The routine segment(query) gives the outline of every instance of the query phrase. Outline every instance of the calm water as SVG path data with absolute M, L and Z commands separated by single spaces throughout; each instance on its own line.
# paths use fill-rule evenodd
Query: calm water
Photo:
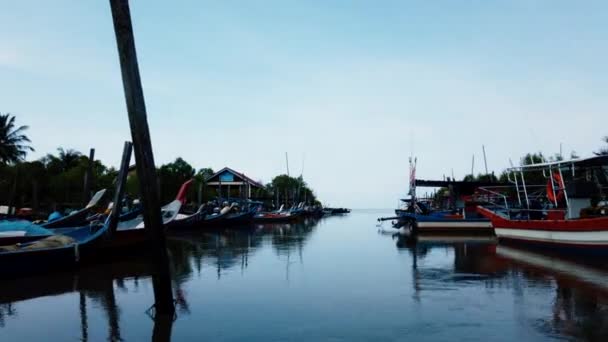
M 140 341 L 170 335 L 176 341 L 293 341 L 383 341 L 406 340 L 429 341 L 470 340 L 538 341 L 555 339 L 608 340 L 608 269 L 528 251 L 497 246 L 482 239 L 429 239 L 412 246 L 396 236 L 379 232 L 374 219 L 391 212 L 360 211 L 343 217 L 332 217 L 316 222 L 294 225 L 261 226 L 249 232 L 232 231 L 186 235 L 170 238 L 175 291 L 178 303 L 177 318 L 173 323 L 154 322 L 146 312 L 153 302 L 151 267 L 145 260 L 132 260 L 65 274 L 2 282 L 0 286 L 0 341 L 79 340 L 99 341 L 108 340 Z

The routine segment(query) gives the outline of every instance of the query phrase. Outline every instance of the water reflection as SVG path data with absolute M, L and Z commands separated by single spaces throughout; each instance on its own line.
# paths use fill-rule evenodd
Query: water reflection
M 424 298 L 424 291 L 439 291 L 460 290 L 469 286 L 481 285 L 487 289 L 497 288 L 511 292 L 517 318 L 545 336 L 560 338 L 565 336 L 577 339 L 595 341 L 608 341 L 608 266 L 604 260 L 576 259 L 558 254 L 554 254 L 496 244 L 492 239 L 476 236 L 422 236 L 415 240 L 399 235 L 393 235 L 398 249 L 411 255 L 414 297 L 418 302 Z M 451 257 L 452 264 L 436 263 L 437 252 Z M 532 309 L 547 308 L 537 314 L 541 317 L 533 317 L 536 313 Z M 542 303 L 545 294 L 549 300 Z
M 155 268 L 145 256 L 71 272 L 1 282 L 0 288 L 0 335 L 8 340 L 43 340 L 50 336 L 55 340 L 153 340 L 157 341 L 214 339 L 231 340 L 298 340 L 401 340 L 500 339 L 543 340 L 550 338 L 608 340 L 608 267 L 603 259 L 593 263 L 500 245 L 488 237 L 444 236 L 421 236 L 414 241 L 395 236 L 378 235 L 369 230 L 367 216 L 355 214 L 350 217 L 304 222 L 292 225 L 257 225 L 247 228 L 169 235 L 168 242 L 177 317 L 149 317 L 145 314 L 153 301 L 152 287 Z
M 318 223 L 316 219 L 308 219 L 301 222 L 289 224 L 263 224 L 216 231 L 181 233 L 177 235 L 173 233 L 169 238 L 168 243 L 175 280 L 178 285 L 190 279 L 194 276 L 200 276 L 202 268 L 206 265 L 215 268 L 218 280 L 222 277 L 223 272 L 238 266 L 243 273 L 248 266 L 250 257 L 254 254 L 268 241 L 278 256 L 287 256 L 296 253 L 302 258 L 301 252 L 309 237 Z
M 565 335 L 574 337 L 578 339 L 604 341 L 608 340 L 608 267 L 602 260 L 592 259 L 583 260 L 561 255 L 500 245 L 496 250 L 498 257 L 510 263 L 513 274 L 521 274 L 529 282 L 528 286 L 537 286 L 542 285 L 553 288 L 554 294 L 551 316 L 540 320 L 535 326 L 541 331 L 549 335 Z
M 91 306 L 101 309 L 104 313 L 106 330 L 105 338 L 110 341 L 120 341 L 124 340 L 121 328 L 121 309 L 115 291 L 129 292 L 129 286 L 133 292 L 138 292 L 140 284 L 145 283 L 148 288 L 155 273 L 155 268 L 146 257 L 142 256 L 82 269 L 76 272 L 69 272 L 3 281 L 0 292 L 0 328 L 4 328 L 11 319 L 27 319 L 18 316 L 20 303 L 40 298 L 76 294 L 78 298 L 74 311 L 79 313 L 80 341 L 97 340 L 90 335 Z M 192 309 L 182 285 L 200 275 L 204 268 L 215 268 L 218 280 L 226 270 L 239 267 L 243 273 L 247 269 L 251 255 L 256 253 L 263 244 L 270 244 L 277 254 L 291 254 L 300 252 L 317 222 L 313 219 L 295 224 L 287 225 L 264 225 L 206 232 L 196 232 L 168 236 L 168 244 L 177 315 L 191 315 Z M 153 311 L 149 314 L 153 321 L 152 340 L 157 341 L 170 340 L 173 323 L 172 317 L 155 317 Z M 151 295 L 148 302 L 154 301 Z M 70 308 L 61 308 L 69 311 Z

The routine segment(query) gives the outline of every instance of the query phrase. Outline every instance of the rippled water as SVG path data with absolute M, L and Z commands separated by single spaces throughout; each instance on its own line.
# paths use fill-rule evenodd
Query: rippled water
M 152 266 L 143 258 L 89 268 L 76 273 L 67 273 L 1 282 L 0 288 L 0 341 L 150 340 L 153 336 L 161 340 L 169 336 L 178 341 L 212 340 L 217 341 L 314 341 L 392 341 L 396 340 L 441 341 L 465 340 L 528 341 L 557 339 L 608 340 L 608 269 L 605 260 L 594 260 L 593 264 L 495 244 L 491 239 L 476 237 L 423 237 L 415 244 L 386 232 L 379 231 L 374 219 L 391 212 L 355 211 L 348 216 L 334 217 L 293 225 L 257 226 L 248 231 L 230 231 L 172 236 L 169 241 L 178 311 L 175 322 L 156 322 L 146 313 L 153 301 Z

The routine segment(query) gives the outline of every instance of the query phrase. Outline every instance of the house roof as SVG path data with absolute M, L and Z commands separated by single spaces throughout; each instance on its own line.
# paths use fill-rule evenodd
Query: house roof
M 264 185 L 258 182 L 247 176 L 243 173 L 238 172 L 228 167 L 225 167 L 220 170 L 206 179 L 205 181 L 208 181 L 216 177 L 227 171 L 240 178 L 251 185 L 257 187 L 262 188 L 265 186 Z

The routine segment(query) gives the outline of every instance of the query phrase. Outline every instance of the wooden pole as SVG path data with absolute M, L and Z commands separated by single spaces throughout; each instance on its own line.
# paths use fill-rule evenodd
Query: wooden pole
M 154 249 L 158 265 L 158 274 L 153 277 L 156 313 L 167 314 L 173 315 L 174 309 L 169 264 L 161 212 L 157 183 L 157 178 L 147 118 L 144 96 L 139 71 L 129 5 L 128 0 L 110 0 L 111 8 L 124 89 L 130 126 L 134 147 L 136 166 L 141 191 L 145 228 L 148 233 Z
M 14 168 L 14 172 L 15 172 L 12 185 L 11 186 L 11 190 L 9 198 L 8 213 L 8 215 L 14 215 L 16 212 L 16 198 L 18 179 L 18 175 L 19 173 L 17 169 L 18 165 L 17 164 Z
M 93 181 L 93 173 L 94 161 L 95 149 L 91 147 L 89 155 L 87 171 L 86 171 L 84 179 L 83 204 L 86 205 L 91 197 L 91 185 Z
M 288 154 L 286 151 L 285 155 L 286 161 L 286 165 L 287 175 L 290 176 L 289 167 Z
M 114 206 L 111 212 L 110 217 L 110 228 L 108 233 L 111 237 L 116 231 L 122 207 L 122 201 L 125 191 L 129 165 L 130 164 L 132 149 L 132 143 L 127 141 L 124 144 L 121 165 L 119 170 L 119 174 L 117 178 L 117 182 L 116 189 L 114 196 L 113 204 Z

